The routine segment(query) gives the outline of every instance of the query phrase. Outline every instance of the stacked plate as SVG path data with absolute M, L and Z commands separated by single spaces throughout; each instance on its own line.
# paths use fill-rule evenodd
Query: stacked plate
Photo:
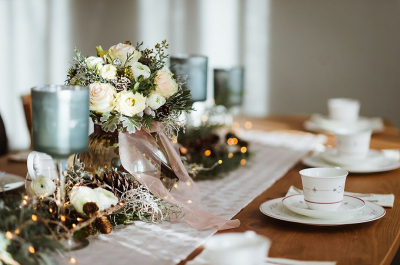
M 323 211 L 309 209 L 305 202 L 303 193 L 293 195 L 264 202 L 260 207 L 261 212 L 270 217 L 281 220 L 303 224 L 323 226 L 332 226 L 363 223 L 373 221 L 378 219 L 384 216 L 386 212 L 384 208 L 376 204 L 352 196 L 344 195 L 343 202 L 337 211 Z
M 380 151 L 371 149 L 365 158 L 344 158 L 339 155 L 336 149 L 328 149 L 323 152 L 319 152 L 307 157 L 302 160 L 303 164 L 313 167 L 339 167 L 351 173 L 368 173 L 381 172 L 388 171 L 396 169 L 400 167 L 400 162 L 398 158 L 386 155 L 385 152 Z
M 375 133 L 378 133 L 384 130 L 384 126 L 383 122 L 381 118 L 375 118 L 359 117 L 357 121 L 353 122 L 349 122 L 336 120 L 333 120 L 326 116 L 319 114 L 313 114 L 304 124 L 304 128 L 309 131 L 316 132 L 322 132 L 331 133 L 351 131 L 371 130 Z

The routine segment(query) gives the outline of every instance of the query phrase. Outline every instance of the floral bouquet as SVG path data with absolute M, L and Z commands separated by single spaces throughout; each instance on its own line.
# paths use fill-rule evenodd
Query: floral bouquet
M 148 48 L 141 50 L 142 43 L 133 46 L 129 41 L 115 45 L 104 51 L 101 46 L 96 46 L 97 56 L 84 57 L 79 50 L 75 49 L 76 53 L 73 64 L 68 73 L 66 84 L 86 86 L 90 88 L 90 114 L 95 124 L 101 125 L 102 129 L 107 132 L 120 131 L 126 131 L 132 133 L 143 128 L 150 131 L 155 122 L 161 122 L 169 137 L 177 133 L 183 125 L 179 120 L 180 114 L 191 110 L 190 93 L 188 89 L 182 86 L 185 82 L 186 75 L 175 80 L 172 73 L 166 65 L 167 56 L 164 51 L 169 48 L 165 39 L 153 49 Z

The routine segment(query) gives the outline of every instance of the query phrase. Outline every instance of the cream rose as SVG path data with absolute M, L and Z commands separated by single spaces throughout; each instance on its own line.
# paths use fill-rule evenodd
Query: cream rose
M 147 104 L 151 109 L 155 110 L 159 108 L 160 107 L 165 104 L 166 100 L 164 97 L 156 93 L 152 93 L 147 99 Z
M 84 204 L 88 202 L 94 202 L 97 204 L 98 199 L 96 191 L 88 187 L 82 186 L 78 187 L 73 187 L 70 193 L 70 201 L 78 213 L 83 214 L 84 214 L 83 209 Z
M 122 66 L 124 66 L 129 55 L 130 59 L 127 65 L 131 65 L 139 60 L 142 55 L 140 51 L 136 50 L 132 45 L 120 43 L 111 47 L 110 47 L 108 51 L 109 63 L 113 63 L 113 60 L 117 58 L 121 60 Z
M 132 65 L 132 69 L 133 75 L 136 81 L 140 76 L 143 76 L 143 79 L 147 79 L 151 76 L 150 75 L 151 72 L 149 67 L 138 62 L 134 62 Z
M 114 101 L 116 93 L 115 89 L 112 85 L 104 83 L 94 82 L 96 83 L 92 83 L 89 87 L 90 93 L 90 110 L 92 110 L 100 114 L 112 111 L 114 107 Z
M 30 193 L 35 196 L 41 196 L 46 197 L 53 194 L 56 189 L 56 186 L 54 182 L 49 178 L 45 176 L 42 175 L 37 178 L 33 180 L 29 188 Z
M 83 186 L 75 187 L 71 190 L 70 195 L 70 200 L 71 204 L 75 207 L 76 211 L 81 214 L 84 214 L 83 210 L 83 206 L 88 202 L 92 202 L 96 203 L 99 208 L 99 210 L 103 210 L 107 209 L 113 205 L 116 205 L 118 202 L 118 198 L 111 192 L 99 187 L 100 188 L 93 189 Z
M 104 210 L 109 208 L 113 205 L 117 205 L 118 201 L 118 199 L 113 193 L 100 187 L 93 190 L 97 193 L 97 199 L 96 203 L 99 208 L 99 210 Z
M 100 74 L 103 78 L 108 79 L 112 79 L 116 78 L 117 70 L 117 68 L 113 65 L 109 64 L 105 64 L 107 65 L 102 66 L 100 70 Z
M 103 59 L 99 57 L 91 56 L 85 59 L 85 61 L 86 65 L 89 70 L 97 70 L 97 67 L 96 67 L 98 64 L 103 65 L 104 63 Z
M 146 105 L 146 97 L 145 97 L 139 93 L 137 93 L 133 94 L 132 92 L 128 91 L 123 91 L 119 93 L 118 92 L 115 102 L 116 107 L 115 109 L 122 114 L 131 117 L 142 112 L 145 109 Z
M 167 98 L 171 96 L 177 92 L 178 90 L 178 85 L 173 78 L 173 74 L 170 72 L 168 68 L 164 68 L 158 71 L 155 79 L 155 83 L 157 86 L 155 92 L 158 94 Z

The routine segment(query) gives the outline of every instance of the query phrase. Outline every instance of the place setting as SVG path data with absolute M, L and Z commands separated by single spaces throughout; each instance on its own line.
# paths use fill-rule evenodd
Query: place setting
M 313 132 L 335 133 L 338 132 L 347 132 L 365 130 L 370 130 L 374 133 L 378 133 L 384 131 L 384 124 L 382 118 L 376 117 L 367 117 L 359 116 L 361 105 L 359 100 L 347 98 L 332 98 L 327 101 L 328 115 L 318 114 L 312 114 L 309 119 L 305 121 L 303 125 L 306 130 Z
M 302 190 L 291 188 L 285 197 L 274 199 L 263 203 L 260 207 L 260 211 L 267 216 L 277 219 L 285 221 L 309 225 L 324 226 L 335 226 L 365 223 L 377 220 L 383 217 L 386 212 L 383 207 L 373 202 L 378 200 L 372 200 L 368 194 L 353 194 L 345 192 L 345 184 L 348 174 L 346 170 L 338 168 L 307 168 L 299 172 L 302 182 Z M 363 198 L 369 196 L 369 200 Z
M 351 173 L 369 173 L 382 172 L 394 170 L 400 167 L 400 163 L 398 155 L 400 151 L 398 150 L 382 150 L 370 149 L 370 143 L 372 131 L 370 130 L 361 130 L 357 131 L 337 132 L 335 134 L 335 148 L 323 148 L 302 159 L 302 163 L 308 166 L 315 167 L 339 167 L 346 170 Z
M 17 189 L 25 185 L 25 180 L 21 177 L 17 175 L 4 172 L 1 172 L 0 170 L 0 193 L 3 192 L 5 192 Z

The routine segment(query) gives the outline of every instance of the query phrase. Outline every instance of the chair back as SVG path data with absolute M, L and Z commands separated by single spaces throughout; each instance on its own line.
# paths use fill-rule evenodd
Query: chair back
M 0 156 L 4 155 L 8 153 L 8 142 L 5 127 L 2 119 L 0 115 Z
M 31 149 L 32 147 L 32 107 L 31 96 L 29 93 L 28 95 L 24 95 L 21 97 L 22 99 L 23 106 L 25 115 L 26 123 L 30 134 L 31 144 Z

